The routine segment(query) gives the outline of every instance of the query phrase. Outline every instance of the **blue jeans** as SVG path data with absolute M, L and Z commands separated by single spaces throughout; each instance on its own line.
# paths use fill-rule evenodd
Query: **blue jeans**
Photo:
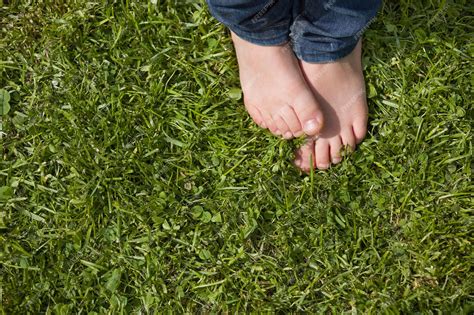
M 258 45 L 269 46 L 281 45 L 290 42 L 297 57 L 307 62 L 316 63 L 330 62 L 345 57 L 354 49 L 363 32 L 375 17 L 381 4 L 382 0 L 363 0 L 358 1 L 352 0 L 207 0 L 211 14 L 218 20 L 240 37 L 245 40 Z

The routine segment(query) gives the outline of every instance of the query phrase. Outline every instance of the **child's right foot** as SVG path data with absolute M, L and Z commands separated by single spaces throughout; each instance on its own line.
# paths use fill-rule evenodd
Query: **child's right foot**
M 317 141 L 311 139 L 296 152 L 295 164 L 301 169 L 306 172 L 315 167 L 322 170 L 328 168 L 332 164 L 338 164 L 341 160 L 341 151 L 345 146 L 354 151 L 356 144 L 361 142 L 366 135 L 368 112 L 364 79 L 361 60 L 362 46 L 360 40 L 354 50 L 347 56 L 332 63 L 320 64 L 313 64 L 301 62 L 302 70 L 322 107 L 326 123 Z
M 232 33 L 233 40 L 238 60 L 241 84 L 244 96 L 244 102 L 247 110 L 253 119 L 260 127 L 269 129 L 273 134 L 282 136 L 287 139 L 304 135 L 311 136 L 318 135 L 323 125 L 323 116 L 316 99 L 310 88 L 306 82 L 294 53 L 288 46 L 259 46 L 245 41 Z

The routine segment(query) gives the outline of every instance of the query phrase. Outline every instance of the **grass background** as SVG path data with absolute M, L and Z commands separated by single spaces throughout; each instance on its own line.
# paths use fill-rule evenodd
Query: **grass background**
M 146 313 L 155 311 L 194 312 L 243 312 L 258 311 L 326 313 L 468 313 L 473 311 L 472 127 L 473 70 L 473 4 L 469 1 L 386 1 L 378 18 L 365 34 L 364 68 L 368 84 L 370 115 L 369 135 L 354 154 L 329 171 L 303 176 L 290 164 L 295 143 L 279 140 L 253 125 L 241 104 L 236 63 L 230 42 L 223 27 L 211 18 L 203 1 L 94 1 L 2 1 L 0 7 L 0 87 L 9 93 L 11 110 L 3 115 L 2 154 L 0 161 L 0 309 L 2 313 Z

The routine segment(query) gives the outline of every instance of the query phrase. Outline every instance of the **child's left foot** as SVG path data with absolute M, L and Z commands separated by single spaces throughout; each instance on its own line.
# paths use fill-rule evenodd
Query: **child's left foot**
M 353 52 L 344 58 L 331 63 L 319 64 L 310 64 L 301 60 L 301 66 L 306 78 L 322 108 L 326 123 L 316 141 L 310 140 L 296 152 L 295 164 L 304 171 L 308 172 L 311 168 L 326 169 L 332 164 L 338 164 L 341 160 L 341 151 L 346 146 L 354 150 L 356 145 L 362 141 L 366 134 L 367 128 L 367 105 L 364 80 L 361 61 L 361 43 L 360 40 Z

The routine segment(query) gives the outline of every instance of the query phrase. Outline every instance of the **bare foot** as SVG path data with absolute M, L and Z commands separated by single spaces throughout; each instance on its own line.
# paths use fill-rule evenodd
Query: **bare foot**
M 319 64 L 311 64 L 302 61 L 300 64 L 307 81 L 311 86 L 325 116 L 325 125 L 316 141 L 310 140 L 296 152 L 295 164 L 304 171 L 308 171 L 312 168 L 325 169 L 341 161 L 341 151 L 346 145 L 354 151 L 356 145 L 362 141 L 366 134 L 368 113 L 365 89 L 365 83 L 362 71 L 361 56 L 362 46 L 360 40 L 353 52 L 344 58 L 331 63 Z
M 323 124 L 323 116 L 315 97 L 305 80 L 297 60 L 291 48 L 286 45 L 278 46 L 258 46 L 243 40 L 233 33 L 232 35 L 239 65 L 240 79 L 244 96 L 244 102 L 247 110 L 253 119 L 260 127 L 269 129 L 273 134 L 282 136 L 288 139 L 304 135 L 313 136 L 319 134 Z

